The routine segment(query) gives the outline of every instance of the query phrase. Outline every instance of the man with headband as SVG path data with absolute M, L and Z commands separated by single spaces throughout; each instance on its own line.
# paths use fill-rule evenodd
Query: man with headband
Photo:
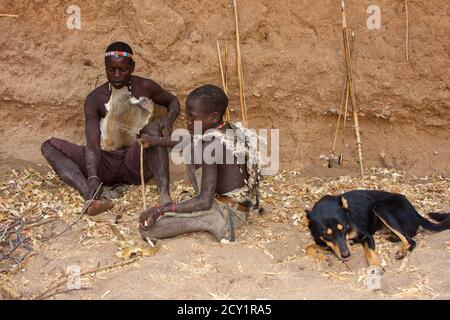
M 112 209 L 112 201 L 101 196 L 102 192 L 102 185 L 112 186 L 120 184 L 140 184 L 140 147 L 135 138 L 141 134 L 153 136 L 169 136 L 180 109 L 179 101 L 174 95 L 161 88 L 155 81 L 133 75 L 135 64 L 131 47 L 124 42 L 115 42 L 108 46 L 105 53 L 105 68 L 108 81 L 92 91 L 84 101 L 86 146 L 81 146 L 53 137 L 44 142 L 41 149 L 44 156 L 61 179 L 79 192 L 89 205 L 86 214 L 93 215 Z M 161 204 L 172 203 L 169 192 L 169 164 L 168 153 L 164 147 L 153 147 L 144 150 L 144 180 L 147 181 L 154 176 L 158 188 Z M 167 107 L 167 115 L 157 123 L 151 121 L 153 110 L 153 103 Z

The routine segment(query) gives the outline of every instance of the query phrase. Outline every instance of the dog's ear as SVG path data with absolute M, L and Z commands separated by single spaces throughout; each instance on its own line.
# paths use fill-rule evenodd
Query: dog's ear
M 342 208 L 347 209 L 348 209 L 349 206 L 348 203 L 347 199 L 342 196 L 339 199 L 339 204 Z
M 308 220 L 311 220 L 311 216 L 310 215 L 311 211 L 307 209 L 305 209 L 306 216 Z

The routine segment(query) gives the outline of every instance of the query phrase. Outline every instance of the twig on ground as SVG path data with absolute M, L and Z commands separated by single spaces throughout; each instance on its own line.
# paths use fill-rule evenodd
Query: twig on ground
M 102 182 L 101 182 L 98 187 L 93 196 L 85 206 L 79 215 L 73 222 L 60 232 L 55 235 L 51 236 L 50 237 L 41 239 L 42 242 L 44 242 L 55 238 L 61 235 L 74 226 L 82 217 L 88 209 L 93 201 L 94 201 L 97 195 L 103 184 Z
M 33 300 L 40 300 L 46 297 L 51 291 L 56 290 L 63 285 L 67 283 L 67 277 L 65 274 L 61 274 L 48 286 L 35 295 L 28 299 Z M 80 278 L 84 276 L 94 274 L 100 272 L 109 270 L 131 264 L 137 261 L 140 258 L 138 257 L 135 258 L 115 263 L 101 267 L 96 267 L 80 273 Z
M 18 18 L 19 16 L 15 14 L 0 14 L 0 17 L 7 17 Z

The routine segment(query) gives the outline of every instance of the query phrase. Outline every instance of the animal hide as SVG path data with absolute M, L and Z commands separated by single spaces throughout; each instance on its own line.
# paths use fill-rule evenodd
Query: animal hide
M 138 99 L 132 97 L 127 87 L 116 89 L 112 87 L 110 100 L 105 104 L 107 115 L 100 121 L 101 139 L 101 149 L 109 151 L 119 150 L 129 146 L 136 141 L 136 136 L 142 128 L 146 125 L 153 115 L 154 107 L 154 103 L 146 97 L 141 97 Z
M 249 200 L 254 205 L 259 205 L 257 198 L 259 195 L 259 183 L 261 179 L 261 169 L 262 163 L 258 147 L 258 143 L 266 145 L 267 143 L 266 139 L 257 135 L 254 131 L 247 129 L 241 122 L 233 123 L 229 122 L 234 134 L 234 135 L 229 136 L 225 133 L 217 130 L 201 135 L 194 136 L 194 143 L 198 143 L 203 140 L 208 141 L 213 138 L 217 139 L 229 150 L 237 157 L 245 157 L 247 172 L 249 176 L 248 179 L 244 179 L 245 185 L 241 188 L 231 191 L 224 195 L 232 198 L 236 201 L 241 203 Z

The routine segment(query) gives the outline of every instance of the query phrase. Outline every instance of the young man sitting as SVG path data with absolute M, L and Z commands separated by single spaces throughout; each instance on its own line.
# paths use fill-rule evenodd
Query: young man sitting
M 182 202 L 153 207 L 141 213 L 140 218 L 140 231 L 143 238 L 165 238 L 198 231 L 206 231 L 214 234 L 218 241 L 225 239 L 233 241 L 235 237 L 234 230 L 245 222 L 248 216 L 252 202 L 256 198 L 259 176 L 258 163 L 248 163 L 248 148 L 244 150 L 244 154 L 239 154 L 233 146 L 234 138 L 230 141 L 228 131 L 237 131 L 238 127 L 222 120 L 228 104 L 228 99 L 222 89 L 212 85 L 204 85 L 191 92 L 186 101 L 187 124 L 191 139 L 191 150 L 198 147 L 197 143 L 201 144 L 201 150 L 220 150 L 224 152 L 212 152 L 211 156 L 215 160 L 207 159 L 207 152 L 203 152 L 200 163 L 194 164 L 192 155 L 190 164 L 187 164 L 187 172 L 196 192 L 196 196 Z M 155 136 L 150 136 L 143 134 L 140 139 L 145 148 L 158 146 L 165 147 L 173 147 L 179 142 L 166 138 Z M 247 132 L 245 128 L 241 127 L 240 135 Z M 194 135 L 197 131 L 199 124 L 201 135 Z

